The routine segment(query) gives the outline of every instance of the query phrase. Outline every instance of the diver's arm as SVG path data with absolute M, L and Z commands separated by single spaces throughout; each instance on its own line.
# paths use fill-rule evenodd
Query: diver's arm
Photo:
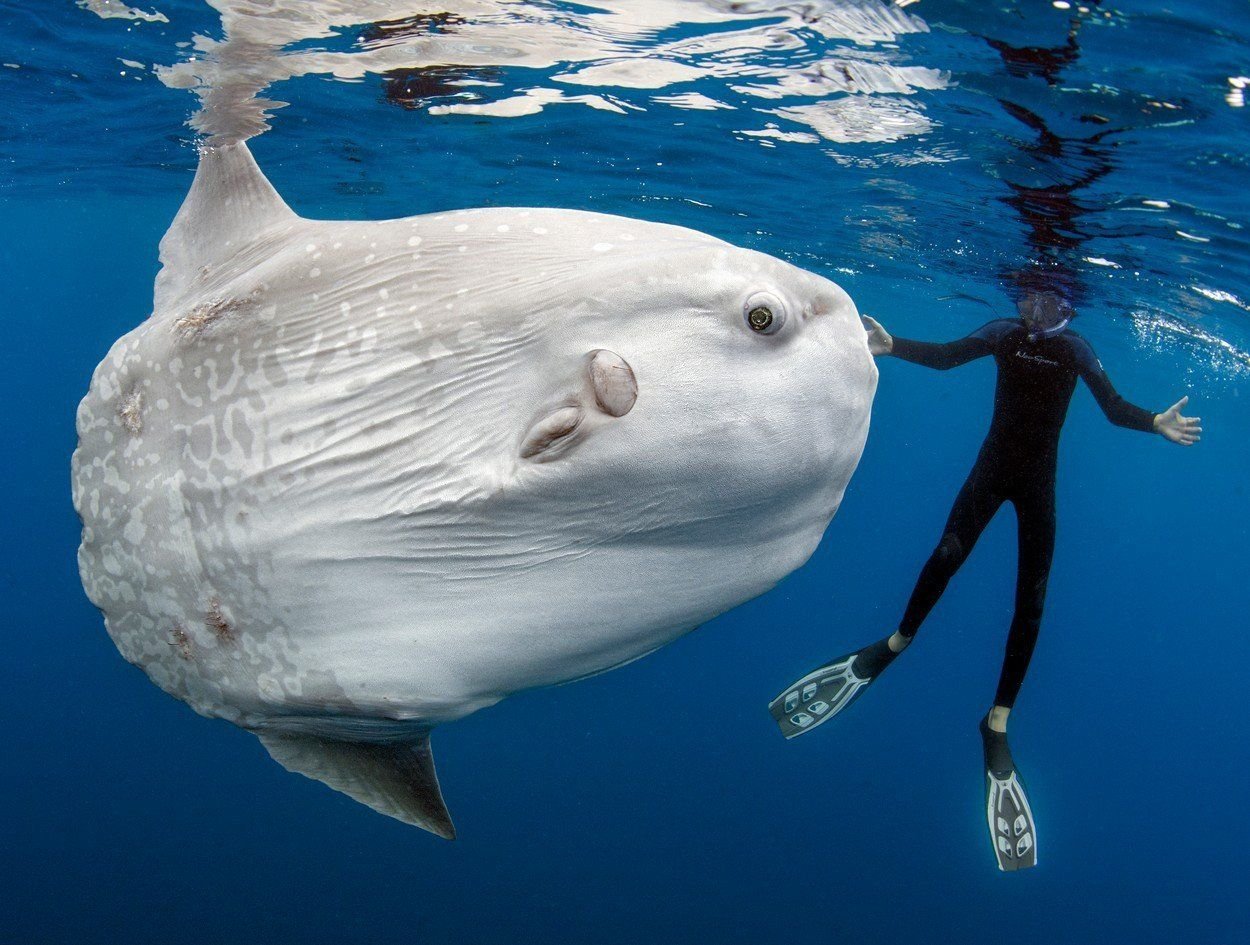
M 941 370 L 956 367 L 992 353 L 992 332 L 987 331 L 988 325 L 961 339 L 945 343 L 920 342 L 891 336 L 877 321 L 865 315 L 862 320 L 867 331 L 870 352 L 875 356 L 890 354 L 910 362 Z
M 1193 445 L 1200 437 L 1199 418 L 1185 417 L 1179 412 L 1189 398 L 1184 397 L 1162 414 L 1154 414 L 1124 399 L 1115 389 L 1105 371 L 1089 346 L 1082 338 L 1076 341 L 1079 373 L 1091 391 L 1107 418 L 1116 425 L 1145 432 L 1157 432 L 1170 441 L 1183 445 Z
M 1082 358 L 1080 364 L 1080 375 L 1087 385 L 1107 418 L 1115 425 L 1144 432 L 1153 432 L 1155 417 L 1153 413 L 1133 404 L 1125 399 L 1116 391 L 1106 373 L 1096 361 L 1091 366 L 1085 363 L 1086 359 Z

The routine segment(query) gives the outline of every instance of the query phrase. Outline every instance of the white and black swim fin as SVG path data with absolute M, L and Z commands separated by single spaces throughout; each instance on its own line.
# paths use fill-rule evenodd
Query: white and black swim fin
M 769 704 L 769 709 L 785 738 L 790 739 L 813 729 L 850 706 L 897 655 L 883 639 L 851 654 L 840 657 L 807 674 L 788 687 Z
M 988 829 L 999 869 L 1003 871 L 1017 871 L 1037 865 L 1037 832 L 1030 805 L 1023 785 L 1015 768 L 1005 734 L 991 730 L 984 719 L 980 727 L 984 749 L 986 784 L 986 812 Z

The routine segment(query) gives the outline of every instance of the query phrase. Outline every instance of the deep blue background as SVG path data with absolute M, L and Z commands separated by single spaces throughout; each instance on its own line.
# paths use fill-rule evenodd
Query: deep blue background
M 812 665 L 891 630 L 986 428 L 994 372 L 987 362 L 944 375 L 886 360 L 867 449 L 842 509 L 812 562 L 774 591 L 629 668 L 566 687 L 524 694 L 434 734 L 441 780 L 462 838 L 452 845 L 390 820 L 273 764 L 251 734 L 193 715 L 119 658 L 79 585 L 74 557 L 79 527 L 68 496 L 74 410 L 107 347 L 149 312 L 157 245 L 190 179 L 191 153 L 175 147 L 169 165 L 106 188 L 95 165 L 61 172 L 60 186 L 6 186 L 0 211 L 3 544 L 4 658 L 0 666 L 1 943 L 440 942 L 1018 942 L 1232 943 L 1250 932 L 1246 861 L 1248 603 L 1247 376 L 1192 345 L 1142 342 L 1124 312 L 1191 272 L 1179 254 L 1089 304 L 1081 325 L 1124 395 L 1159 410 L 1187 391 L 1208 433 L 1192 451 L 1109 426 L 1084 390 L 1077 391 L 1061 455 L 1059 543 L 1041 642 L 1011 730 L 1041 830 L 1041 867 L 1012 877 L 996 872 L 984 833 L 978 721 L 993 694 L 1011 601 L 1016 533 L 1009 508 L 995 521 L 908 654 L 847 717 L 791 744 L 779 738 L 764 706 L 780 687 Z M 341 164 L 317 172 L 318 155 L 338 152 L 294 116 L 342 90 L 294 83 L 291 121 L 257 143 L 258 158 L 299 209 L 313 216 L 373 216 L 487 202 L 589 206 L 690 225 L 796 258 L 844 282 L 860 304 L 902 335 L 951 338 L 986 319 L 985 307 L 942 297 L 964 291 L 1004 304 L 990 264 L 978 283 L 966 271 L 1004 247 L 967 229 L 973 261 L 957 272 L 932 262 L 947 238 L 924 195 L 957 209 L 994 154 L 962 165 L 854 173 L 804 151 L 785 164 L 742 150 L 736 175 L 702 173 L 716 145 L 698 125 L 657 139 L 618 129 L 612 116 L 567 111 L 498 129 L 441 122 L 408 163 L 377 145 L 364 164 L 388 189 L 372 199 L 332 190 Z M 1169 197 L 1216 208 L 1238 179 L 1225 167 L 1196 178 L 1151 166 L 1146 146 L 1122 169 L 1105 211 L 1124 195 Z M 1247 285 L 1240 242 L 1190 261 L 1223 286 Z M 1200 131 L 1233 152 L 1247 140 L 1222 112 Z M 900 242 L 875 256 L 852 236 L 871 219 Z M 378 111 L 369 141 L 401 142 L 403 114 Z M 566 132 L 563 173 L 537 155 Z M 1232 337 L 1237 325 L 1198 310 L 1208 331 Z M 881 223 L 895 203 L 917 214 L 893 230 Z M 441 153 L 439 187 L 421 186 Z M 666 200 L 641 200 L 642 181 Z
M 870 443 L 842 510 L 813 561 L 778 589 L 641 663 L 576 685 L 523 695 L 435 734 L 440 773 L 463 839 L 447 845 L 276 767 L 248 733 L 194 716 L 119 659 L 79 586 L 74 561 L 78 524 L 67 495 L 74 408 L 97 358 L 148 306 L 154 249 L 177 200 L 92 200 L 5 205 L 23 239 L 3 248 L 8 326 L 0 397 L 6 405 L 5 670 L 0 696 L 3 754 L 9 942 L 442 941 L 773 941 L 854 934 L 859 941 L 996 941 L 1009 921 L 1020 943 L 1062 941 L 1233 942 L 1248 928 L 1241 804 L 1250 781 L 1245 742 L 1247 500 L 1243 467 L 1250 426 L 1240 388 L 1193 389 L 1208 435 L 1192 451 L 1107 426 L 1086 392 L 1078 392 L 1062 453 L 1060 541 L 1042 642 L 1012 725 L 1017 756 L 1031 786 L 1041 831 L 1042 867 L 1026 875 L 999 876 L 983 839 L 977 721 L 992 694 L 1010 601 L 1015 529 L 1008 510 L 995 522 L 915 646 L 855 711 L 812 737 L 784 744 L 763 704 L 809 664 L 890 629 L 983 433 L 993 374 L 987 363 L 946 375 L 884 362 Z M 1180 389 L 1174 362 L 1119 353 L 1104 357 L 1126 394 L 1160 405 Z M 926 328 L 893 287 L 863 298 L 900 328 Z

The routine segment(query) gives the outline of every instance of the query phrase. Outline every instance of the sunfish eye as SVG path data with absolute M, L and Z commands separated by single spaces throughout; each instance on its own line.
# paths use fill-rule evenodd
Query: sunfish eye
M 748 322 L 753 330 L 761 332 L 765 332 L 769 330 L 773 322 L 773 315 L 770 309 L 764 305 L 760 305 L 750 310 L 748 314 Z
M 748 327 L 757 334 L 773 334 L 780 330 L 785 323 L 786 311 L 783 303 L 777 298 L 768 293 L 754 293 L 744 304 L 744 316 Z

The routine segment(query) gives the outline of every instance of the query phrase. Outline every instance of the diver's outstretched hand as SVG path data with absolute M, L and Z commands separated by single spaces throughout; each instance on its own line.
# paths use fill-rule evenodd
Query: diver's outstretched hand
M 1201 432 L 1200 418 L 1183 416 L 1180 411 L 1188 403 L 1188 396 L 1184 396 L 1167 410 L 1154 417 L 1154 429 L 1170 441 L 1185 446 L 1193 445 L 1199 441 Z
M 893 348 L 893 338 L 878 321 L 867 315 L 861 315 L 861 320 L 868 335 L 867 339 L 870 352 L 873 356 L 880 356 L 890 354 Z

